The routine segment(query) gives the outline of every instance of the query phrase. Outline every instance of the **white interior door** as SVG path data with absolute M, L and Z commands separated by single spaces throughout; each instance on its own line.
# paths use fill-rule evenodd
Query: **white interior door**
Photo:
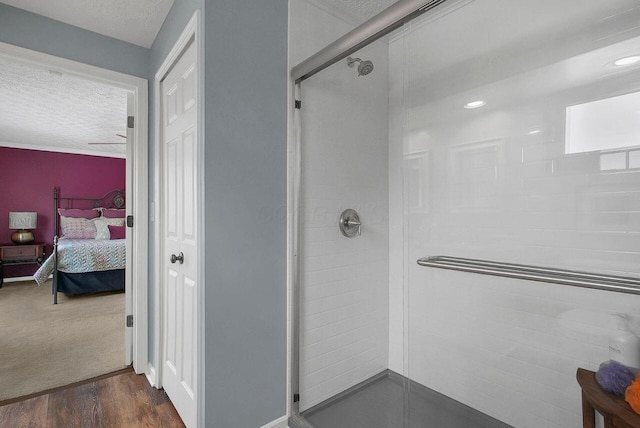
M 197 124 L 198 118 L 197 57 L 194 42 L 185 50 L 161 83 L 162 117 L 163 195 L 163 248 L 162 252 L 163 298 L 163 326 L 164 338 L 162 384 L 187 427 L 195 427 L 197 419 L 197 312 L 198 278 L 198 147 Z

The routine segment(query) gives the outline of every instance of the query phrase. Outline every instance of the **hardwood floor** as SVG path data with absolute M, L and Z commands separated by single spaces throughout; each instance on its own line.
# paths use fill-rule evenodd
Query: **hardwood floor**
M 137 375 L 130 370 L 124 373 L 120 372 L 115 375 L 64 388 L 60 388 L 44 394 L 0 406 L 0 427 L 23 428 L 52 428 L 133 427 L 185 427 L 165 392 L 150 386 L 143 375 Z

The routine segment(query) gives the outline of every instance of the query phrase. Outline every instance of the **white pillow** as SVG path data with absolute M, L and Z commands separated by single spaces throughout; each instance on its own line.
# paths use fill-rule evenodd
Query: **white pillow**
M 96 227 L 94 221 L 84 218 L 76 218 L 60 216 L 60 225 L 62 237 L 72 239 L 96 239 Z
M 109 225 L 114 226 L 124 226 L 125 222 L 125 218 L 106 218 L 102 217 L 94 220 L 96 228 L 96 240 L 110 240 L 110 235 L 108 227 Z

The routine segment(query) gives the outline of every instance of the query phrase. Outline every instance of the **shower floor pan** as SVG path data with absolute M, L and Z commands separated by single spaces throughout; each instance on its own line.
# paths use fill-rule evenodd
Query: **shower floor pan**
M 387 370 L 328 400 L 302 412 L 303 421 L 291 418 L 288 425 L 292 428 L 464 428 L 507 428 L 512 427 L 500 421 L 389 370 Z

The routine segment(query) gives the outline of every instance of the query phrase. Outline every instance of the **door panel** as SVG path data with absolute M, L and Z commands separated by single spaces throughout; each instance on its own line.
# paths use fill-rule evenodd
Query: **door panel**
M 183 297 L 182 308 L 185 334 L 182 336 L 183 344 L 183 349 L 185 353 L 183 357 L 182 378 L 183 387 L 194 397 L 195 383 L 195 354 L 195 338 L 194 333 L 196 329 L 196 309 L 195 305 L 196 299 L 196 282 L 190 278 L 185 277 L 183 287 L 184 292 Z
M 166 207 L 167 213 L 165 217 L 166 233 L 168 239 L 177 240 L 178 236 L 178 226 L 177 207 L 179 206 L 178 193 L 178 188 L 176 180 L 167 180 L 165 188 Z M 178 140 L 173 140 L 167 143 L 165 156 L 166 158 L 166 173 L 167 177 L 176 177 L 178 168 L 177 167 L 178 147 L 177 149 Z
M 183 240 L 188 240 L 194 244 L 196 240 L 196 215 L 195 196 L 197 178 L 195 174 L 195 168 L 192 167 L 196 162 L 195 154 L 197 150 L 196 139 L 196 127 L 188 129 L 182 136 L 183 144 L 182 146 L 183 150 L 182 154 L 183 170 L 184 170 L 182 191 L 183 201 L 183 236 Z
M 166 297 L 165 301 L 167 306 L 167 310 L 165 310 L 166 320 L 166 338 L 168 343 L 177 343 L 177 335 L 176 331 L 177 327 L 177 312 L 174 307 L 177 300 L 177 282 L 178 274 L 175 270 L 169 269 L 165 285 L 166 293 Z M 176 346 L 166 346 L 166 353 L 165 358 L 167 364 L 174 375 L 177 375 L 176 368 Z

